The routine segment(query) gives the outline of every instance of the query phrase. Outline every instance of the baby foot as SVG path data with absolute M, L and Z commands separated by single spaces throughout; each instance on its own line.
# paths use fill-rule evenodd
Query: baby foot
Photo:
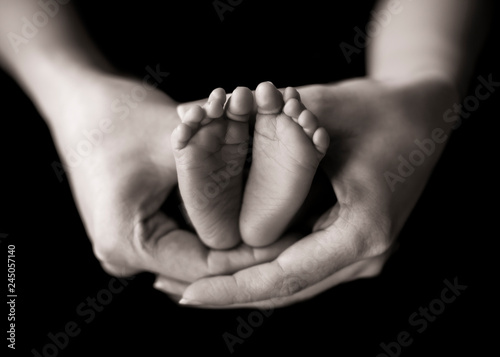
M 249 132 L 248 121 L 254 105 L 253 94 L 248 88 L 237 87 L 224 108 L 227 93 L 220 88 L 213 91 L 204 107 L 194 106 L 187 111 L 179 125 L 172 134 L 172 144 L 177 170 L 179 187 L 187 213 L 200 238 L 207 246 L 217 249 L 231 248 L 240 242 L 239 223 L 239 216 L 242 198 L 243 170 L 248 148 Z
M 292 88 L 287 88 L 283 95 L 269 82 L 263 82 L 256 88 L 255 95 L 257 113 L 253 143 L 253 159 L 245 189 L 240 219 L 240 230 L 243 241 L 252 246 L 262 246 L 267 245 L 278 239 L 300 207 L 308 193 L 317 168 L 329 145 L 329 137 L 325 129 L 320 127 L 316 116 L 306 109 L 300 100 L 299 92 Z

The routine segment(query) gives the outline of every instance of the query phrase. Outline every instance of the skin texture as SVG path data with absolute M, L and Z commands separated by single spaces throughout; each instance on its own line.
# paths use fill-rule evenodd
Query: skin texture
M 245 190 L 240 217 L 240 227 L 243 241 L 252 246 L 265 246 L 277 240 L 282 234 L 304 201 L 310 189 L 312 181 L 321 160 L 324 156 L 329 144 L 329 137 L 326 131 L 318 125 L 318 118 L 305 108 L 297 91 L 289 87 L 281 93 L 269 82 L 264 82 L 258 85 L 255 92 L 257 110 L 252 149 L 252 162 Z
M 414 140 L 428 138 L 437 127 L 449 133 L 449 127 L 442 122 L 442 113 L 464 93 L 487 23 L 483 16 L 488 10 L 486 1 L 426 0 L 414 1 L 402 0 L 403 9 L 373 40 L 368 50 L 367 77 L 329 85 L 315 85 L 299 88 L 303 102 L 317 117 L 330 135 L 331 147 L 323 161 L 338 202 L 317 221 L 313 233 L 296 242 L 298 235 L 284 237 L 271 246 L 255 250 L 243 245 L 227 252 L 207 249 L 195 235 L 177 228 L 175 222 L 159 210 L 161 205 L 176 183 L 175 163 L 168 139 L 180 120 L 176 103 L 163 93 L 152 89 L 139 107 L 131 109 L 125 120 L 109 110 L 112 103 L 142 84 L 117 73 L 92 44 L 68 4 L 24 50 L 15 54 L 5 35 L 0 38 L 0 64 L 27 93 L 49 126 L 61 158 L 69 165 L 69 150 L 78 147 L 83 131 L 99 128 L 103 119 L 110 118 L 114 127 L 81 163 L 68 169 L 72 191 L 96 255 L 106 270 L 113 275 L 130 275 L 142 271 L 158 273 L 157 288 L 175 296 L 183 295 L 182 303 L 195 304 L 201 307 L 282 306 L 313 296 L 339 283 L 362 277 L 377 275 L 393 249 L 396 237 L 422 191 L 444 145 L 437 145 L 434 153 L 392 192 L 384 177 L 385 171 L 398 172 L 398 155 L 407 157 L 415 147 Z M 0 29 L 3 34 L 17 29 L 19 18 L 39 10 L 35 0 L 0 0 Z M 378 10 L 389 7 L 388 1 L 381 1 Z
M 226 93 L 220 88 L 213 91 L 203 108 L 195 105 L 182 117 L 182 123 L 174 131 L 171 138 L 176 165 L 180 192 L 191 222 L 200 238 L 207 246 L 217 249 L 231 249 L 241 242 L 239 226 L 239 218 L 243 188 L 243 170 L 247 155 L 249 140 L 249 130 L 248 123 L 254 104 L 253 94 L 248 88 L 240 87 L 234 91 L 225 107 Z
M 407 157 L 416 147 L 414 141 L 431 137 L 433 130 L 440 129 L 444 138 L 452 127 L 442 120 L 442 113 L 457 99 L 449 87 L 433 78 L 422 77 L 406 83 L 383 83 L 364 78 L 356 79 L 333 85 L 299 87 L 303 102 L 317 114 L 321 124 L 329 132 L 332 142 L 323 164 L 327 172 L 338 202 L 317 221 L 312 233 L 287 249 L 274 261 L 255 266 L 224 277 L 212 277 L 199 280 L 181 291 L 187 304 L 219 307 L 284 306 L 312 296 L 339 283 L 359 278 L 377 275 L 396 246 L 395 239 L 421 193 L 430 174 L 445 144 L 436 144 L 435 152 L 402 183 L 398 183 L 392 192 L 383 173 L 388 172 L 398 173 L 399 155 Z M 359 111 L 361 102 L 366 110 Z M 349 116 L 349 122 L 342 119 Z M 380 106 L 382 100 L 386 105 Z
M 109 112 L 109 103 L 122 94 L 130 91 L 139 83 L 119 78 L 111 77 L 103 79 L 83 97 L 86 101 L 80 102 L 80 95 L 71 103 L 72 110 L 82 116 L 88 128 L 97 127 L 101 118 L 111 118 L 114 128 L 111 133 L 105 134 L 101 144 L 94 147 L 92 154 L 69 170 L 72 189 L 88 233 L 92 240 L 95 253 L 106 271 L 113 275 L 125 276 L 144 271 L 168 274 L 170 278 L 176 281 L 190 282 L 207 275 L 219 274 L 224 271 L 235 271 L 258 262 L 267 260 L 276 255 L 292 241 L 288 240 L 277 242 L 273 248 L 264 251 L 241 245 L 231 251 L 213 251 L 206 247 L 195 234 L 179 229 L 175 221 L 160 210 L 161 206 L 177 182 L 175 163 L 168 139 L 179 119 L 173 103 L 165 94 L 155 90 L 150 92 L 146 99 L 123 120 L 115 114 Z M 61 152 L 78 145 L 78 140 L 69 134 L 56 131 L 57 143 Z M 90 99 L 94 104 L 89 110 L 85 102 Z

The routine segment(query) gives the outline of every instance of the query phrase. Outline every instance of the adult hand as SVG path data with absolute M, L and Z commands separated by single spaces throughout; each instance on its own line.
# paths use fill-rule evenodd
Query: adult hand
M 242 245 L 231 251 L 212 251 L 205 247 L 196 235 L 178 228 L 177 224 L 160 209 L 177 182 L 175 164 L 170 147 L 170 134 L 180 121 L 176 111 L 177 104 L 163 93 L 139 81 L 106 74 L 86 73 L 81 79 L 78 89 L 70 94 L 62 107 L 52 113 L 57 118 L 50 120 L 52 133 L 59 151 L 65 162 L 74 197 L 97 257 L 106 271 L 113 275 L 125 276 L 147 271 L 160 274 L 164 277 L 162 286 L 168 293 L 179 294 L 178 287 L 208 275 L 227 274 L 257 263 L 272 260 L 291 243 L 290 239 L 276 243 L 269 249 L 255 249 Z
M 304 104 L 317 115 L 331 137 L 331 147 L 323 162 L 338 201 L 316 222 L 312 233 L 288 248 L 273 261 L 241 270 L 231 275 L 203 278 L 193 283 L 184 291 L 182 303 L 204 307 L 241 307 L 284 306 L 313 296 L 337 284 L 358 278 L 378 275 L 394 248 L 396 238 L 419 197 L 443 148 L 451 125 L 443 120 L 443 114 L 458 98 L 450 85 L 435 77 L 423 77 L 400 82 L 378 81 L 367 78 L 357 79 L 331 85 L 315 85 L 299 88 Z

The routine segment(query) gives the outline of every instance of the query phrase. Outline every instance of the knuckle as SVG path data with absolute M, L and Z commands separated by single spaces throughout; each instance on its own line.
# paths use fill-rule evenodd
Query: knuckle
M 216 254 L 215 255 L 213 251 L 210 251 L 207 257 L 207 262 L 208 274 L 211 275 L 219 275 L 228 274 L 232 272 L 230 268 L 230 262 L 226 259 L 220 259 L 220 255 Z
M 369 229 L 359 232 L 358 239 L 358 256 L 364 258 L 369 258 L 381 255 L 388 251 L 392 245 L 394 239 L 392 233 L 391 235 L 390 223 L 377 220 L 365 226 Z
M 101 262 L 101 266 L 104 271 L 109 275 L 119 277 L 126 277 L 131 275 L 130 273 L 126 271 L 123 267 L 103 262 Z
M 119 266 L 124 266 L 133 264 L 135 260 L 135 256 L 134 252 L 142 248 L 141 243 L 145 241 L 145 233 L 142 225 L 138 224 L 131 226 L 125 223 L 118 228 L 104 224 L 100 224 L 96 230 L 92 233 L 93 248 L 96 258 L 103 264 Z
M 365 276 L 368 277 L 376 277 L 380 275 L 383 269 L 383 265 L 381 264 L 375 264 L 371 266 L 365 271 Z
M 116 237 L 110 236 L 105 237 L 99 236 L 95 238 L 94 249 L 94 253 L 96 257 L 104 268 L 105 264 L 107 266 L 121 265 L 126 260 L 123 253 L 123 247 L 120 241 Z
M 368 246 L 363 255 L 366 259 L 367 258 L 378 256 L 383 254 L 390 249 L 391 245 L 391 241 L 389 237 L 381 235 L 382 236 L 372 236 L 368 237 L 368 242 L 366 245 Z
M 304 279 L 298 276 L 286 276 L 282 281 L 279 296 L 284 297 L 288 297 L 293 295 L 301 291 L 307 287 L 307 281 Z
M 106 273 L 113 276 L 120 277 L 128 277 L 136 274 L 142 271 L 135 266 L 120 249 L 119 247 L 114 246 L 106 246 L 104 249 L 102 246 L 99 248 L 95 248 L 94 251 L 96 256 L 99 261 L 101 266 Z M 112 249 L 114 247 L 117 249 Z
M 143 244 L 145 240 L 145 230 L 141 221 L 137 221 L 133 216 L 122 217 L 122 213 L 113 211 L 106 202 L 95 215 L 95 219 L 91 227 L 87 228 L 92 245 L 93 252 L 104 270 L 111 275 L 118 276 L 128 276 L 133 275 L 145 267 L 141 263 L 146 255 L 141 255 L 143 252 Z M 111 203 L 115 202 L 111 199 Z
M 380 275 L 383 269 L 384 263 L 385 261 L 378 258 L 373 258 L 366 261 L 364 267 L 360 272 L 359 274 L 359 278 L 372 278 L 376 277 Z

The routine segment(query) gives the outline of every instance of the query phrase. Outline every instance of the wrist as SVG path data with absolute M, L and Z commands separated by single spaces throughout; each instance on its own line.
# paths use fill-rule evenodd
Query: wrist
M 113 73 L 113 68 L 102 59 L 98 57 L 94 58 L 87 55 L 83 57 L 76 51 L 68 50 L 56 50 L 52 53 L 44 50 L 30 56 L 23 56 L 13 74 L 19 84 L 30 98 L 48 125 L 55 125 L 59 121 L 66 106 L 79 93 L 88 89 L 100 79 Z
M 451 132 L 454 124 L 446 118 L 446 114 L 455 104 L 459 102 L 461 96 L 459 87 L 453 80 L 442 73 L 426 71 L 398 78 L 392 78 L 376 79 L 377 82 L 382 83 L 390 88 L 390 91 L 399 102 L 403 111 L 411 111 L 420 114 L 415 116 L 408 115 L 409 118 L 418 118 L 418 121 L 413 120 L 408 124 L 411 129 L 416 131 L 426 133 L 437 128 L 441 129 L 447 134 Z
M 179 122 L 176 107 L 178 103 L 173 100 L 165 93 L 155 88 L 157 84 L 150 81 L 127 77 L 119 73 L 112 73 L 100 69 L 85 67 L 73 68 L 68 76 L 76 83 L 61 86 L 61 88 L 69 88 L 69 93 L 62 93 L 58 97 L 59 102 L 55 109 L 50 107 L 51 113 L 47 117 L 46 121 L 51 130 L 53 137 L 58 144 L 71 143 L 82 138 L 82 133 L 97 129 L 105 133 L 113 131 L 115 140 L 147 128 L 158 128 L 156 121 L 161 116 L 161 130 L 170 134 Z
M 375 81 L 398 86 L 400 85 L 407 86 L 429 86 L 437 89 L 447 96 L 456 100 L 460 100 L 461 94 L 460 86 L 458 84 L 452 77 L 440 71 L 426 70 L 412 72 L 410 73 L 396 76 L 388 75 L 382 75 L 372 74 L 367 76 L 367 78 Z
M 317 86 L 306 87 L 300 92 L 304 102 L 318 117 L 327 131 L 330 125 L 332 111 L 338 116 L 349 117 L 357 114 L 359 110 L 364 111 L 367 107 L 372 108 L 363 117 L 363 123 L 366 129 L 377 131 L 388 131 L 401 130 L 402 136 L 428 135 L 433 130 L 438 128 L 447 133 L 451 131 L 454 123 L 447 114 L 461 100 L 455 86 L 443 76 L 428 73 L 404 77 L 392 77 L 376 78 L 369 76 L 350 79 L 345 81 Z M 364 103 L 360 108 L 359 103 Z

